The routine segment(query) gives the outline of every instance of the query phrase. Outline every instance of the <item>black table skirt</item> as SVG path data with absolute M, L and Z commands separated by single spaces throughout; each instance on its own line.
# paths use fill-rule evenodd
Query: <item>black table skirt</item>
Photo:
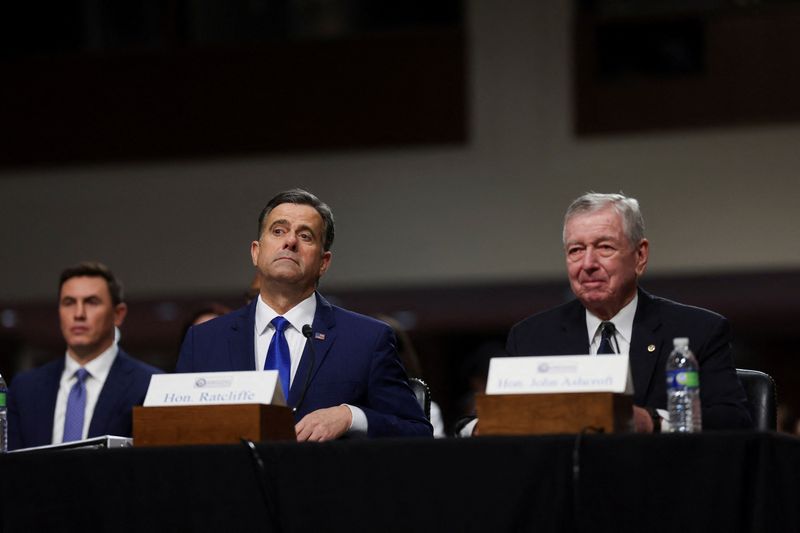
M 677 532 L 800 532 L 800 439 L 769 433 L 740 432 L 693 435 L 601 435 L 427 440 L 344 441 L 322 444 L 257 444 L 263 470 L 245 445 L 48 452 L 0 456 L 0 508 L 4 532 L 59 531 L 396 531 Z

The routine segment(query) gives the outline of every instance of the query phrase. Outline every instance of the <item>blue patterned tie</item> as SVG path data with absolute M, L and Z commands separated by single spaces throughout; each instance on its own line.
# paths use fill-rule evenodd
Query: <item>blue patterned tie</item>
M 601 341 L 597 353 L 598 355 L 609 354 L 614 354 L 616 353 L 612 345 L 611 340 L 615 333 L 615 327 L 613 323 L 609 322 L 602 322 L 600 326 L 601 332 Z
M 289 324 L 288 320 L 281 316 L 277 316 L 270 322 L 276 329 L 269 346 L 265 363 L 264 370 L 278 370 L 280 379 L 284 394 L 284 398 L 288 400 L 290 383 L 291 359 L 288 344 L 284 335 L 284 331 Z
M 86 393 L 85 380 L 89 373 L 85 368 L 81 368 L 76 371 L 76 381 L 70 390 L 67 403 L 63 437 L 63 442 L 68 442 L 82 439 L 86 404 Z

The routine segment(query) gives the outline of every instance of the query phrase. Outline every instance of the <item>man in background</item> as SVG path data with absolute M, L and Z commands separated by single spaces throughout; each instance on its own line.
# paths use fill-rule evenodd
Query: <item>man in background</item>
M 9 448 L 14 449 L 61 443 L 105 435 L 132 436 L 132 406 L 142 404 L 152 375 L 161 371 L 132 358 L 117 346 L 115 329 L 122 325 L 127 311 L 121 284 L 104 264 L 95 262 L 84 262 L 61 272 L 59 289 L 59 317 L 61 332 L 67 346 L 65 356 L 39 368 L 20 374 L 12 381 L 8 397 Z

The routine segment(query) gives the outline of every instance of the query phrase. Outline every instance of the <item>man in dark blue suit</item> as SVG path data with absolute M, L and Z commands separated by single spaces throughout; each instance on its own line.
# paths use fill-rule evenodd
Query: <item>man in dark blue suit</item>
M 334 221 L 329 207 L 312 194 L 299 188 L 277 194 L 262 210 L 258 225 L 258 240 L 251 243 L 251 255 L 259 280 L 259 294 L 249 305 L 230 314 L 190 328 L 184 340 L 176 370 L 182 372 L 233 371 L 277 369 L 288 397 L 287 404 L 295 409 L 297 441 L 325 441 L 346 435 L 391 436 L 432 436 L 432 429 L 408 384 L 405 372 L 397 357 L 393 333 L 387 324 L 329 304 L 316 290 L 319 280 L 329 267 L 332 255 L 330 250 L 334 236 Z
M 18 375 L 12 382 L 8 397 L 9 433 L 9 448 L 14 449 L 45 445 L 104 435 L 132 436 L 132 406 L 142 404 L 152 375 L 161 371 L 134 359 L 118 348 L 115 337 L 116 328 L 122 324 L 127 311 L 121 286 L 109 269 L 104 264 L 87 262 L 65 270 L 61 275 L 59 293 L 59 314 L 61 331 L 67 345 L 65 356 L 41 367 Z

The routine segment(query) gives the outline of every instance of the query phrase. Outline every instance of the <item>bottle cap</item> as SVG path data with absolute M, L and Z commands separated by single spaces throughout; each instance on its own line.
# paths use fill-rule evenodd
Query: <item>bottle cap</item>
M 685 347 L 689 345 L 689 338 L 683 337 L 677 337 L 673 339 L 673 343 L 674 347 Z

